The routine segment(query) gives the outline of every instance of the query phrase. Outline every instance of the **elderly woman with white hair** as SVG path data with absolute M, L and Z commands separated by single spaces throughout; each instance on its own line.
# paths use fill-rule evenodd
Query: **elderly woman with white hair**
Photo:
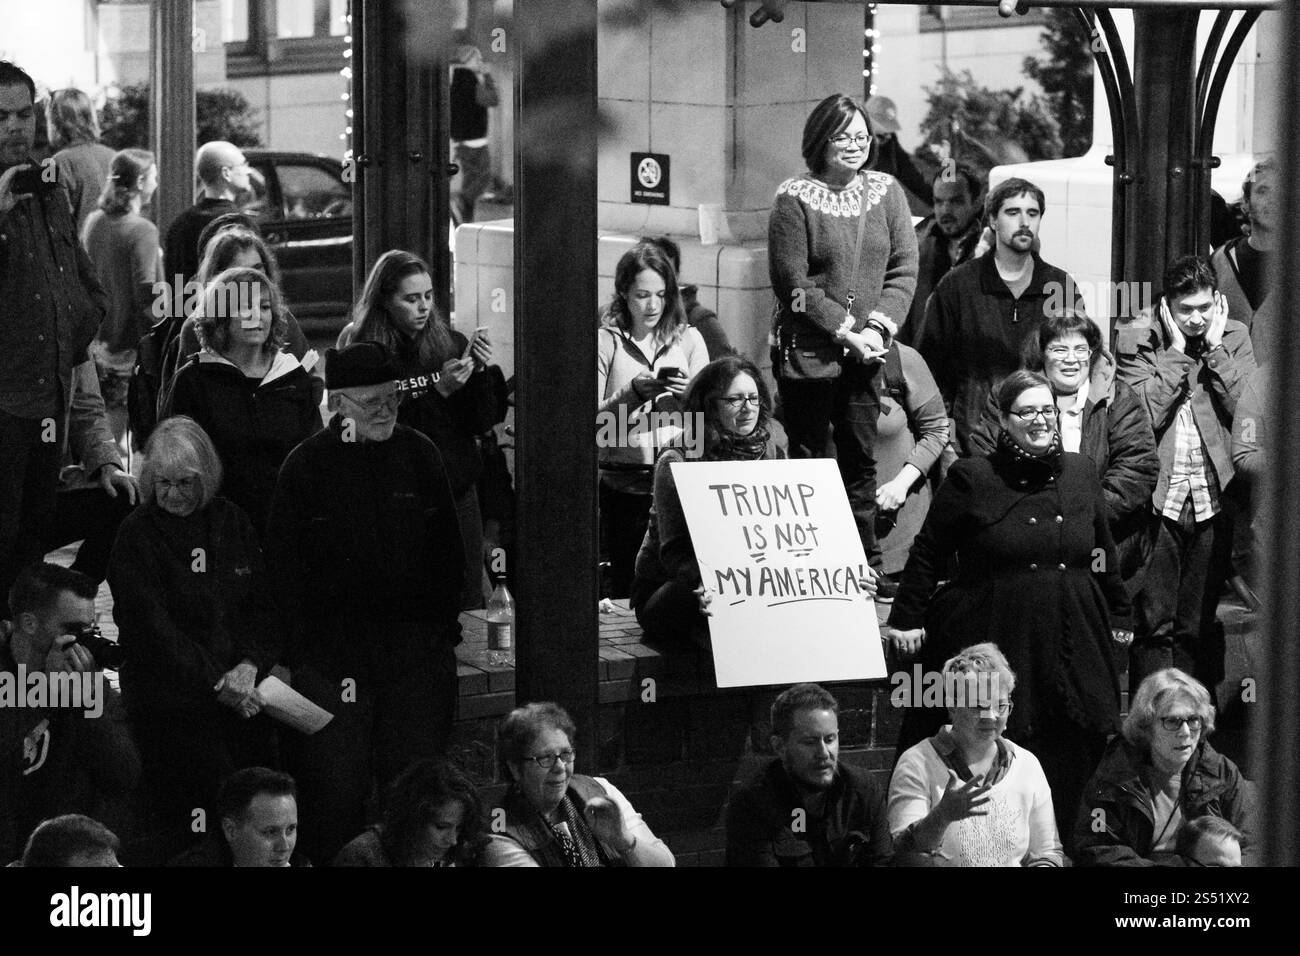
M 1215 751 L 1205 739 L 1214 730 L 1215 712 L 1207 687 L 1177 668 L 1165 668 L 1146 677 L 1136 692 L 1121 734 L 1112 741 L 1085 790 L 1076 825 L 1076 863 L 1095 866 L 1182 866 L 1196 863 L 1195 859 L 1178 853 L 1179 832 L 1191 822 L 1207 815 L 1223 818 L 1240 832 L 1242 863 L 1252 864 L 1253 789 L 1231 760 Z
M 145 448 L 141 505 L 122 522 L 107 571 L 125 662 L 121 670 L 121 691 L 144 767 L 141 791 L 164 842 L 158 849 L 171 856 L 184 847 L 167 841 L 188 839 L 194 808 L 212 807 L 222 780 L 235 770 L 249 766 L 276 766 L 274 730 L 255 687 L 278 660 L 279 622 L 253 525 L 241 508 L 216 494 L 222 479 L 222 465 L 210 439 L 193 419 L 178 415 L 158 423 Z
M 1039 761 L 1031 752 L 1002 737 L 1012 705 L 1015 676 L 1002 652 L 991 642 L 966 647 L 946 662 L 942 670 L 945 698 L 951 721 L 933 736 L 910 748 L 899 758 L 891 779 L 887 809 L 889 827 L 894 841 L 896 865 L 933 866 L 1063 866 L 1063 852 L 1056 825 L 1051 791 Z

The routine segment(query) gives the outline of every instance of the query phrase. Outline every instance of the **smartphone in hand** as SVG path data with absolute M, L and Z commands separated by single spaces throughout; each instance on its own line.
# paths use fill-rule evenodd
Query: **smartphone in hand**
M 476 328 L 470 337 L 465 350 L 462 356 L 462 361 L 470 359 L 475 342 L 482 338 L 486 338 L 487 327 L 481 326 Z
M 659 369 L 656 374 L 656 378 L 661 381 L 666 381 L 674 376 L 682 374 L 681 369 L 676 367 L 666 366 Z

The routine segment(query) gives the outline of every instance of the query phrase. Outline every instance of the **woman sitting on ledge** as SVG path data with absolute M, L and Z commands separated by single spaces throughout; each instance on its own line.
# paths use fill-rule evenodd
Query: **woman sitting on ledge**
M 1255 802 L 1252 787 L 1232 761 L 1216 752 L 1204 738 L 1214 730 L 1215 711 L 1207 688 L 1180 669 L 1168 668 L 1151 673 L 1139 686 L 1120 735 L 1112 740 L 1085 790 L 1075 829 L 1079 865 L 1106 866 L 1195 866 L 1199 856 L 1178 853 L 1179 833 L 1192 821 L 1208 815 L 1223 818 L 1240 832 L 1240 857 L 1243 865 L 1253 865 L 1252 826 Z
M 890 783 L 888 814 L 897 865 L 942 866 L 1062 866 L 1063 854 L 1055 821 L 1051 791 L 1038 759 L 1031 752 L 1001 737 L 1011 710 L 1015 677 L 1003 653 L 992 643 L 982 643 L 963 649 L 943 666 L 944 687 L 951 722 L 934 736 L 910 748 L 899 758 Z
M 512 783 L 503 800 L 504 827 L 491 836 L 482 856 L 484 866 L 511 867 L 675 866 L 673 854 L 653 832 L 627 800 L 609 781 L 574 773 L 575 753 L 571 742 L 576 729 L 567 712 L 552 702 L 538 702 L 514 709 L 507 717 L 500 731 L 501 757 Z
M 690 637 L 698 644 L 706 646 L 708 635 L 702 604 L 701 579 L 689 531 L 670 466 L 687 460 L 722 461 L 765 460 L 787 458 L 785 435 L 779 423 L 772 419 L 770 394 L 756 365 L 740 356 L 726 356 L 707 364 L 689 384 L 683 399 L 683 420 L 688 428 L 680 441 L 662 451 L 655 465 L 653 502 L 645 536 L 637 557 L 629 603 L 650 642 Z

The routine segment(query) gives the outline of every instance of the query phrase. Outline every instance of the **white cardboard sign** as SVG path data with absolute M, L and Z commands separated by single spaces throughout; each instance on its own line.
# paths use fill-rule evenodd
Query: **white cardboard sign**
M 836 462 L 827 458 L 746 462 L 683 462 L 670 465 L 690 531 L 703 583 L 714 592 L 709 623 L 718 687 L 726 687 L 885 678 L 886 672 L 874 603 L 859 588 L 868 566 Z

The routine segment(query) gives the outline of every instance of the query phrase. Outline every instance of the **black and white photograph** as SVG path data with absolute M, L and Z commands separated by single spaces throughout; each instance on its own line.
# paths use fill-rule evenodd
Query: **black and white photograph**
M 761 868 L 1052 868 L 1071 872 L 985 878 L 958 889 L 938 876 L 877 873 L 807 883 L 809 909 L 895 945 L 924 944 L 948 894 L 968 918 L 973 891 L 1029 940 L 1195 933 L 1224 946 L 1285 925 L 1286 885 L 1257 870 L 1300 865 L 1300 424 L 1282 370 L 1300 366 L 1300 327 L 1284 316 L 1300 267 L 1300 2 L 1279 0 L 0 0 L 0 887 L 13 929 L 36 940 L 202 940 L 397 943 L 400 931 L 548 935 L 561 913 L 630 940 L 659 925 L 683 941 L 766 936 L 796 898 Z M 684 868 L 727 872 L 600 881 L 349 874 L 353 868 Z M 237 867 L 314 870 L 285 878 L 194 872 Z M 690 898 L 709 907 L 698 922 L 664 918 Z

